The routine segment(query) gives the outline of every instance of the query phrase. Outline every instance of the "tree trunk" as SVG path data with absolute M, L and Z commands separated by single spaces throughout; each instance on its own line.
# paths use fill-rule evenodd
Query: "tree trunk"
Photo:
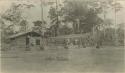
M 80 21 L 81 20 L 77 19 L 77 33 L 81 32 L 80 31 Z

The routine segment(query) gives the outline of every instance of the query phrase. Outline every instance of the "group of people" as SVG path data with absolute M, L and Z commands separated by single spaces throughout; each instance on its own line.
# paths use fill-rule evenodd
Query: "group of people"
M 83 45 L 81 46 L 85 48 L 86 46 L 86 42 L 82 40 L 83 41 L 76 39 L 72 40 L 68 39 L 65 39 L 64 42 L 64 48 L 69 49 L 69 48 L 72 44 L 72 46 L 78 45 L 76 46 L 80 46 Z
M 73 46 L 78 45 L 76 46 L 85 48 L 88 46 L 95 46 L 97 48 L 101 48 L 99 47 L 103 45 L 102 44 L 101 40 L 97 41 L 92 40 L 94 39 L 75 39 L 71 40 L 69 39 L 65 39 L 64 44 L 64 48 L 69 49 L 69 48 L 72 44 Z

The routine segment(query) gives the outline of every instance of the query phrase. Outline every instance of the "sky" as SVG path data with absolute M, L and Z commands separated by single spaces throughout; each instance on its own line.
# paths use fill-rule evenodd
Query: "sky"
M 37 20 L 41 20 L 41 10 L 40 3 L 41 5 L 40 0 L 0 0 L 0 14 L 4 13 L 11 5 L 13 2 L 16 3 L 20 3 L 33 4 L 36 6 L 31 8 L 32 9 L 24 10 L 24 15 L 28 20 L 29 24 L 33 25 L 31 24 L 34 24 L 32 22 Z M 117 17 L 116 15 L 117 19 L 116 18 L 117 21 L 115 22 L 120 23 L 125 23 L 125 1 L 123 0 L 119 0 L 119 1 L 123 7 L 123 9 L 117 13 Z M 45 21 L 47 21 L 48 26 L 50 23 L 50 21 L 48 17 L 48 13 L 50 6 L 49 4 L 48 6 L 44 6 L 43 9 L 43 17 Z M 114 21 L 115 16 L 113 15 L 115 15 L 113 11 L 109 10 L 107 14 L 107 18 L 113 19 Z M 44 0 L 42 1 L 51 2 L 55 2 L 55 0 Z M 58 3 L 62 3 L 62 0 L 58 0 Z

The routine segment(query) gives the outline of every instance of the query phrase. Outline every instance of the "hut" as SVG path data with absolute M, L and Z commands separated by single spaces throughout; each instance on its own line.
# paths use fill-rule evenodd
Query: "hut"
M 42 35 L 41 34 L 34 31 L 26 31 L 28 32 L 24 32 L 16 34 L 13 35 L 8 38 L 10 41 L 10 45 L 11 47 L 9 48 L 16 50 L 34 50 L 43 49 L 42 46 Z

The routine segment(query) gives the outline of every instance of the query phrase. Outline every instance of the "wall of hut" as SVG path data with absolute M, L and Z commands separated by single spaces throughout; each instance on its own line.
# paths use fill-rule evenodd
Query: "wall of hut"
M 21 36 L 16 38 L 11 39 L 10 46 L 11 50 L 17 50 L 24 51 L 28 49 L 31 50 L 37 50 L 44 49 L 42 48 L 43 46 L 43 42 L 42 38 L 37 36 L 37 37 L 34 36 L 33 38 L 32 36 L 28 37 L 29 39 L 29 43 L 30 44 L 26 45 L 26 35 L 23 35 L 25 36 Z M 40 40 L 40 45 L 36 44 L 36 40 Z
M 20 36 L 22 37 L 14 38 L 10 39 L 11 43 L 10 41 L 10 46 L 11 50 L 25 50 L 26 46 L 26 36 Z

